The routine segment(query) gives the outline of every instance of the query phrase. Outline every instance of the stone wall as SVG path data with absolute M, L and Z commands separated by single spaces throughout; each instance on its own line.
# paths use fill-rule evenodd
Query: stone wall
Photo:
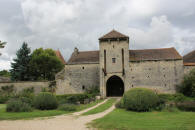
M 129 89 L 135 87 L 141 87 L 150 88 L 155 90 L 159 92 L 170 93 L 174 93 L 175 91 L 175 86 L 181 82 L 183 78 L 183 61 L 181 60 L 173 60 L 171 61 L 150 61 L 134 62 L 130 62 L 130 77 L 129 82 L 130 86 L 129 86 L 125 89 Z
M 21 91 L 26 88 L 29 88 L 34 87 L 35 93 L 37 93 L 41 92 L 42 88 L 45 88 L 49 86 L 49 82 L 8 82 L 6 83 L 0 83 L 0 88 L 3 86 L 8 86 L 13 85 L 14 87 L 14 89 L 16 92 L 17 93 Z
M 192 69 L 195 69 L 195 66 L 184 66 L 184 74 L 188 74 Z
M 76 64 L 72 65 L 65 65 L 65 68 L 61 72 L 56 75 L 57 87 L 56 94 L 67 94 L 78 93 L 82 93 L 86 91 L 89 87 L 99 86 L 99 64 Z
M 10 78 L 8 77 L 6 77 L 0 76 L 0 83 L 3 82 L 10 82 Z

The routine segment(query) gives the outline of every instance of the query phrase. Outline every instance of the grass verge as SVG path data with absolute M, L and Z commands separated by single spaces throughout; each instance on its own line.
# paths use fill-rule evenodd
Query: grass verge
M 58 109 L 54 110 L 39 110 L 35 109 L 31 112 L 6 112 L 6 104 L 0 104 L 0 120 L 9 120 L 26 119 L 31 119 L 37 117 L 47 117 L 59 115 L 70 113 L 71 113 L 70 111 L 66 111 L 56 110 Z M 86 109 L 90 107 L 94 106 L 99 103 L 103 101 L 104 100 L 98 100 L 92 103 L 78 106 L 77 110 L 72 112 L 80 111 L 84 109 Z
M 102 112 L 111 107 L 116 100 L 115 98 L 110 98 L 112 99 L 108 99 L 108 101 L 105 101 L 107 102 L 91 110 L 84 113 L 82 114 L 85 115 L 89 115 L 98 113 Z
M 108 130 L 114 130 L 118 129 L 131 130 L 137 129 L 135 130 L 143 130 L 141 129 L 148 130 L 168 130 L 166 129 L 173 130 L 184 130 L 182 129 L 190 130 L 194 130 L 195 128 L 195 113 L 193 112 L 180 112 L 182 111 L 176 112 L 137 112 L 127 111 L 123 109 L 116 109 L 110 113 L 102 118 L 92 121 L 89 125 L 96 128 Z

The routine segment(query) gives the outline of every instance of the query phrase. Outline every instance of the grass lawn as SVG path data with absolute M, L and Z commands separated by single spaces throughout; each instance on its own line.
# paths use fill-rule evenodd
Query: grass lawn
M 82 114 L 85 115 L 95 114 L 101 112 L 102 112 L 111 107 L 116 100 L 115 98 L 110 98 L 112 99 L 108 99 L 108 101 L 105 101 L 107 102 L 99 106 L 98 107 L 84 113 Z
M 120 130 L 118 129 L 127 130 L 146 130 L 173 130 L 195 130 L 195 112 L 180 112 L 182 111 L 176 112 L 135 112 L 127 111 L 123 109 L 116 109 L 110 113 L 102 118 L 94 120 L 90 125 L 97 128 L 101 129 L 110 130 Z
M 45 111 L 35 109 L 31 112 L 6 112 L 6 104 L 0 104 L 0 120 L 8 120 L 25 119 L 29 119 L 37 117 L 47 117 L 59 115 L 64 114 L 70 113 L 69 111 L 53 110 L 43 110 Z M 83 105 L 78 106 L 77 111 L 80 111 L 87 108 L 94 106 L 98 103 L 102 102 L 104 100 L 98 100 L 94 102 L 89 104 Z

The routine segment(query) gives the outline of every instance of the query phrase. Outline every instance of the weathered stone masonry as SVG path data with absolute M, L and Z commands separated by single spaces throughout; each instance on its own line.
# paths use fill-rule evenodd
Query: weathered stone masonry
M 65 66 L 63 71 L 56 75 L 57 85 L 57 94 L 77 93 L 81 93 L 85 91 L 88 87 L 96 86 L 100 86 L 100 92 L 102 97 L 111 96 L 119 96 L 129 89 L 136 87 L 141 87 L 153 89 L 158 92 L 171 93 L 175 93 L 175 86 L 181 82 L 183 78 L 185 68 L 183 62 L 183 60 L 179 53 L 173 48 L 152 49 L 138 50 L 129 50 L 129 37 L 118 32 L 114 30 L 99 39 L 99 44 L 100 50 L 96 51 L 79 51 L 76 47 L 71 57 Z

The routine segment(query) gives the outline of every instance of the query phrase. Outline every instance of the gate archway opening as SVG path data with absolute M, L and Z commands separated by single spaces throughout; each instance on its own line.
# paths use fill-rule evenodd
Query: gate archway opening
M 114 76 L 110 77 L 107 81 L 106 86 L 106 96 L 108 97 L 119 96 L 123 96 L 124 90 L 124 85 L 123 81 L 120 77 L 116 76 Z

